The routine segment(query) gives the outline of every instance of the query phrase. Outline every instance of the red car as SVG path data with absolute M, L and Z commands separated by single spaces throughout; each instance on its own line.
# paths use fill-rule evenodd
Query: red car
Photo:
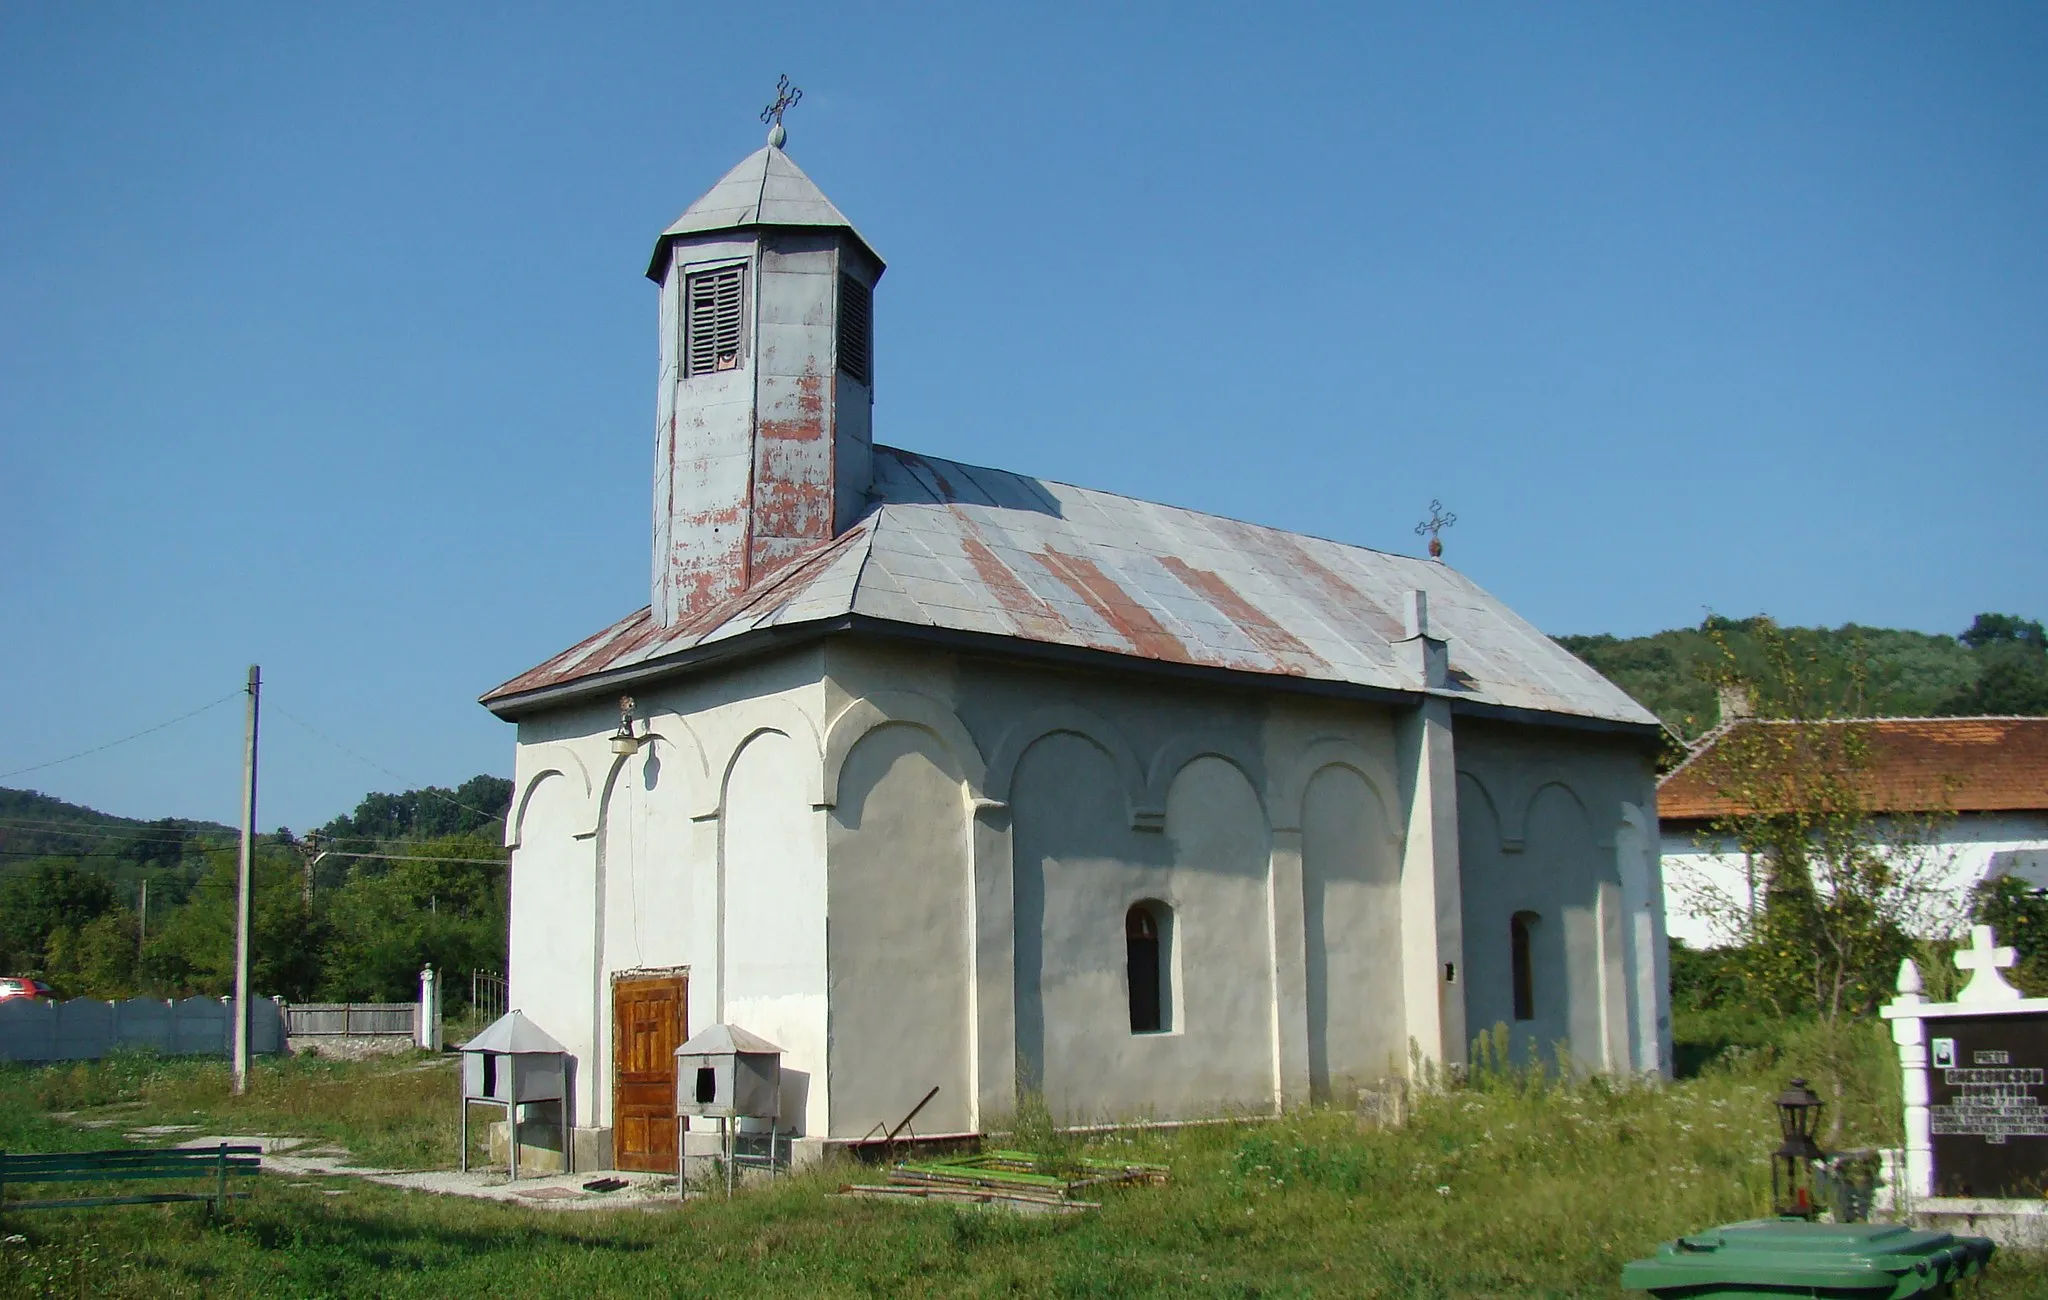
M 56 999 L 54 991 L 48 984 L 36 979 L 21 977 L 0 977 L 0 1001 L 18 998 L 28 998 L 49 1001 Z

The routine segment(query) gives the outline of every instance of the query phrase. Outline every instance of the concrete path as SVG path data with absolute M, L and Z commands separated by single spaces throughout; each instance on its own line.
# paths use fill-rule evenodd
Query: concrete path
M 673 1178 L 655 1174 L 614 1171 L 595 1171 L 527 1177 L 508 1184 L 502 1172 L 474 1169 L 470 1171 L 400 1171 L 351 1165 L 349 1153 L 341 1147 L 312 1140 L 263 1134 L 247 1135 L 211 1135 L 182 1138 L 175 1145 L 188 1149 L 212 1149 L 222 1144 L 260 1147 L 262 1154 L 261 1171 L 295 1178 L 356 1177 L 370 1182 L 413 1190 L 554 1209 L 655 1208 L 677 1205 Z M 627 1185 L 612 1192 L 587 1192 L 582 1185 L 602 1178 L 617 1179 Z M 162 1133 L 160 1129 L 131 1132 L 130 1139 L 139 1140 Z

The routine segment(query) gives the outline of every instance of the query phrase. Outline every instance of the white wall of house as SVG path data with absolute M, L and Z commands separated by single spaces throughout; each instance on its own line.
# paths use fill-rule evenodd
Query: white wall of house
M 1713 894 L 1742 908 L 1750 904 L 1752 886 L 1760 892 L 1765 882 L 1735 847 L 1689 827 L 1665 829 L 1660 836 L 1664 872 L 1670 884 L 1669 923 L 1671 935 L 1698 949 L 1730 943 L 1735 936 L 1724 922 L 1726 903 L 1718 907 L 1709 901 Z M 1959 813 L 1940 824 L 1921 850 L 1929 883 L 1936 891 L 1932 913 L 1949 921 L 1928 927 L 1935 933 L 1951 933 L 1962 923 L 1969 890 L 1987 874 L 1993 855 L 2007 850 L 2048 849 L 2048 812 L 2029 813 Z

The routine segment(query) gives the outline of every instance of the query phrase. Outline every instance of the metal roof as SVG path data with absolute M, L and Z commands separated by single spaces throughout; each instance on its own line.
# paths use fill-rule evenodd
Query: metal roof
M 521 1053 L 560 1053 L 568 1050 L 528 1019 L 517 1009 L 500 1018 L 468 1041 L 461 1049 L 466 1052 Z
M 743 160 L 686 209 L 658 238 L 647 273 L 649 278 L 660 282 L 666 269 L 666 250 L 671 240 L 679 236 L 758 227 L 801 227 L 843 229 L 879 264 L 883 261 L 861 234 L 785 152 L 768 145 Z
M 727 603 L 675 627 L 661 628 L 645 608 L 485 695 L 483 702 L 508 716 L 522 711 L 520 699 L 614 671 L 645 667 L 749 632 L 853 616 L 902 625 L 1104 652 L 1136 659 L 1409 693 L 1425 690 L 1418 664 L 1397 652 L 1410 591 L 1425 591 L 1432 633 L 1448 640 L 1452 696 L 1480 704 L 1646 727 L 1659 726 L 1654 715 L 1456 570 L 1435 561 L 1396 555 L 1164 505 L 875 446 L 873 493 L 880 501 L 858 524 Z
M 741 1053 L 754 1054 L 780 1054 L 784 1049 L 736 1025 L 721 1023 L 702 1031 L 675 1050 L 675 1056 L 709 1056 Z

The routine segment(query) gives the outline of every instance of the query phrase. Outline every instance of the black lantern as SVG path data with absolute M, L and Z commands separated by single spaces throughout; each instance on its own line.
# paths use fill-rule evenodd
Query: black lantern
M 1826 1160 L 1826 1155 L 1813 1140 L 1823 1103 L 1802 1078 L 1794 1078 L 1776 1100 L 1783 1141 L 1772 1157 L 1772 1194 L 1776 1212 L 1779 1216 L 1812 1219 L 1817 1211 L 1813 1181 L 1814 1162 Z

